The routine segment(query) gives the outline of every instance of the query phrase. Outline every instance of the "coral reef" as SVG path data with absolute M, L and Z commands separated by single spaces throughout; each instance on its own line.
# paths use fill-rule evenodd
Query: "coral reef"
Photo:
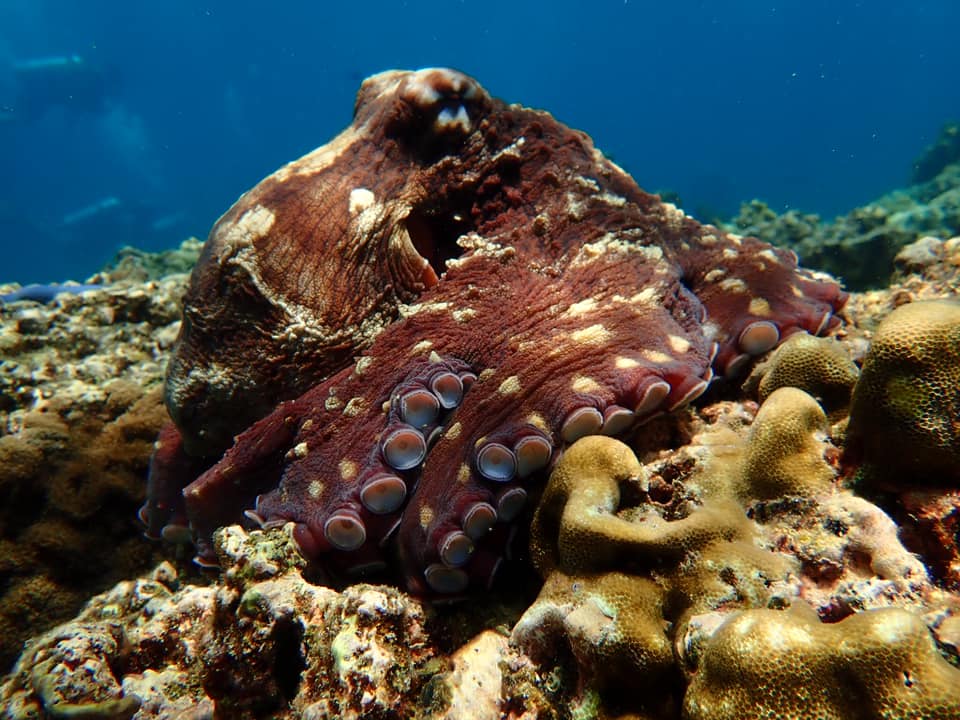
M 804 333 L 797 333 L 789 338 L 766 360 L 756 365 L 744 385 L 744 389 L 757 394 L 762 403 L 776 390 L 783 387 L 798 388 L 813 396 L 826 412 L 835 420 L 847 416 L 854 386 L 859 376 L 859 369 L 844 346 L 835 339 L 814 337 Z
M 481 550 L 530 524 L 529 554 L 520 545 L 492 588 L 457 603 L 430 604 L 393 587 L 361 583 L 363 569 L 341 590 L 325 587 L 303 555 L 304 536 L 294 519 L 272 518 L 263 530 L 230 525 L 246 506 L 228 506 L 208 548 L 220 569 L 204 578 L 175 558 L 157 564 L 171 547 L 144 541 L 134 519 L 153 438 L 166 417 L 159 397 L 162 365 L 173 344 L 185 275 L 164 276 L 158 262 L 180 270 L 199 249 L 193 240 L 161 261 L 129 250 L 116 267 L 87 280 L 102 289 L 56 296 L 48 306 L 22 299 L 0 307 L 0 633 L 0 657 L 19 659 L 0 685 L 0 716 L 14 718 L 468 718 L 613 718 L 655 720 L 824 716 L 841 719 L 960 716 L 960 485 L 956 479 L 957 305 L 960 282 L 960 236 L 919 236 L 897 252 L 892 287 L 851 295 L 833 340 L 795 333 L 770 354 L 782 334 L 761 323 L 734 339 L 762 360 L 742 391 L 740 376 L 724 377 L 696 401 L 666 413 L 676 387 L 646 386 L 651 406 L 630 416 L 607 404 L 599 428 L 623 439 L 536 424 L 516 441 L 485 435 L 464 470 L 468 474 L 517 464 L 494 497 L 468 497 L 463 528 L 490 533 L 470 546 L 445 525 L 441 560 L 482 560 Z M 390 421 L 439 405 L 438 423 L 482 395 L 489 378 L 442 357 L 376 403 Z M 313 456 L 317 442 L 369 449 L 369 437 L 350 438 L 352 406 L 347 395 L 327 392 L 324 433 L 297 438 L 272 420 L 246 435 L 245 457 L 292 466 Z M 573 381 L 541 385 L 536 393 L 574 389 L 589 396 L 606 377 L 591 369 L 602 340 L 590 335 L 578 354 L 550 356 L 550 343 L 540 342 L 532 362 L 562 377 L 560 362 L 582 369 Z M 525 385 L 500 382 L 482 409 L 493 424 L 507 422 Z M 465 118 L 454 105 L 437 111 L 453 134 L 481 125 L 462 87 Z M 405 224 L 411 240 L 457 233 L 428 213 Z M 423 305 L 422 295 L 399 321 L 422 329 L 450 309 Z M 363 496 L 378 508 L 395 500 L 400 486 L 380 475 Z M 167 430 L 156 454 L 180 462 L 176 431 Z M 588 226 L 610 206 L 612 195 L 580 208 Z M 493 181 L 473 190 L 519 213 Z M 598 311 L 589 302 L 563 303 L 559 310 L 582 319 Z M 721 343 L 722 370 L 738 370 L 747 362 Z M 361 362 L 344 388 L 379 376 Z M 700 316 L 676 338 L 700 343 Z M 378 204 L 362 193 L 350 195 L 361 215 Z M 457 456 L 442 439 L 428 451 L 445 461 Z M 542 494 L 530 468 L 553 467 Z M 98 592 L 73 620 L 42 632 Z M 596 430 L 597 417 L 587 412 L 572 427 Z M 476 229 L 470 258 L 488 253 Z M 449 476 L 437 503 L 456 501 Z M 506 278 L 518 259 L 497 254 Z M 491 281 L 485 265 L 477 275 L 479 289 Z M 357 529 L 343 514 L 338 534 Z M 592 242 L 600 258 L 612 248 Z M 168 522 L 170 537 L 187 529 Z M 687 222 L 666 208 L 667 220 Z
M 127 281 L 142 282 L 161 279 L 171 275 L 190 274 L 200 256 L 203 242 L 195 238 L 189 238 L 181 243 L 178 247 L 157 252 L 148 252 L 129 246 L 121 248 L 111 262 L 99 273 L 94 276 L 94 280 L 102 279 L 111 282 Z
M 794 210 L 778 215 L 759 199 L 742 205 L 739 215 L 728 223 L 730 230 L 756 236 L 771 243 L 793 249 L 807 266 L 826 271 L 842 279 L 848 289 L 861 290 L 886 286 L 890 279 L 895 259 L 902 248 L 925 236 L 949 238 L 960 233 L 960 158 L 957 154 L 957 124 L 945 126 L 939 141 L 918 160 L 913 186 L 899 189 L 830 222 L 824 222 L 817 214 L 807 214 Z
M 824 412 L 809 394 L 785 382 L 760 405 L 721 399 L 649 420 L 630 439 L 634 449 L 608 436 L 586 436 L 567 448 L 554 469 L 531 526 L 531 559 L 546 581 L 520 619 L 501 613 L 473 618 L 449 641 L 451 606 L 430 607 L 392 588 L 362 584 L 337 592 L 304 580 L 305 563 L 293 539 L 294 524 L 252 533 L 235 526 L 217 531 L 214 544 L 222 574 L 211 586 L 187 583 L 169 564 L 93 599 L 75 620 L 34 639 L 0 689 L 0 709 L 11 717 L 241 717 L 556 717 L 664 719 L 793 717 L 798 696 L 808 699 L 804 707 L 846 720 L 870 717 L 955 717 L 960 701 L 960 596 L 933 567 L 955 561 L 933 546 L 948 544 L 956 494 L 913 496 L 914 506 L 924 508 L 913 554 L 905 547 L 889 514 L 845 486 Z M 839 342 L 856 345 L 882 325 L 875 320 L 907 293 L 923 296 L 920 277 L 912 277 L 880 299 L 857 295 L 851 302 L 851 323 Z M 929 265 L 925 271 L 942 282 L 948 274 Z
M 224 571 L 220 586 L 181 585 L 172 566 L 164 562 L 149 576 L 123 583 L 92 600 L 74 622 L 48 632 L 31 643 L 0 692 L 0 702 L 8 717 L 168 718 L 181 717 L 370 718 L 446 717 L 450 720 L 499 716 L 502 661 L 518 674 L 531 664 L 508 648 L 505 638 L 488 631 L 480 634 L 449 659 L 440 655 L 428 631 L 430 613 L 424 606 L 394 588 L 357 584 L 340 593 L 306 582 L 300 573 L 303 563 L 287 531 L 247 533 L 239 528 L 227 528 L 217 534 L 216 545 Z M 526 701 L 518 696 L 512 700 L 521 709 Z
M 789 720 L 817 717 L 853 720 L 916 718 L 943 720 L 960 716 L 960 672 L 940 656 L 925 624 L 913 614 L 897 609 L 876 610 L 855 615 L 835 624 L 823 624 L 811 613 L 757 609 L 743 612 L 723 624 L 712 637 L 685 698 L 684 711 L 686 720 L 747 720 L 773 717 Z
M 531 557 L 546 580 L 540 595 L 514 627 L 513 641 L 542 666 L 576 677 L 566 701 L 574 708 L 593 707 L 601 716 L 634 713 L 651 718 L 677 718 L 674 704 L 683 705 L 685 717 L 802 717 L 818 712 L 830 717 L 951 717 L 960 711 L 960 673 L 937 649 L 930 630 L 960 615 L 960 598 L 933 582 L 922 562 L 902 545 L 895 522 L 879 507 L 841 486 L 838 470 L 840 450 L 830 440 L 826 415 L 813 396 L 786 384 L 770 393 L 747 429 L 739 413 L 718 408 L 709 424 L 695 424 L 691 443 L 653 462 L 640 463 L 628 446 L 608 437 L 584 437 L 567 450 L 552 474 L 531 527 Z M 681 665 L 663 647 L 673 645 Z
M 131 515 L 144 497 L 144 477 L 156 434 L 168 419 L 160 395 L 163 361 L 177 333 L 180 297 L 187 277 L 180 275 L 146 283 L 124 281 L 102 274 L 93 279 L 104 287 L 80 294 L 60 294 L 47 306 L 23 298 L 0 306 L 0 349 L 4 357 L 0 374 L 0 604 L 0 668 L 6 668 L 21 651 L 23 640 L 73 615 L 89 595 L 144 570 L 157 556 L 157 549 L 145 544 Z
M 920 157 L 915 161 L 912 178 L 914 183 L 919 184 L 933 179 L 950 165 L 960 163 L 960 123 L 951 122 L 944 125 L 936 141 L 924 150 Z

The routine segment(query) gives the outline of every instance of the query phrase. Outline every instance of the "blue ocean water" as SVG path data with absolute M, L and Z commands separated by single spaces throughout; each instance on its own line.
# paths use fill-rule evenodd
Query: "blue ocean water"
M 912 161 L 947 120 L 960 118 L 960 57 L 955 53 L 960 4 L 954 0 L 765 0 L 652 2 L 636 0 L 460 0 L 356 3 L 151 0 L 2 0 L 0 15 L 0 281 L 30 282 L 85 278 L 126 244 L 153 250 L 171 247 L 190 234 L 201 236 L 238 195 L 282 164 L 323 143 L 349 122 L 355 92 L 363 77 L 384 69 L 445 65 L 473 74 L 494 96 L 549 110 L 562 121 L 584 130 L 647 189 L 676 191 L 693 214 L 733 214 L 741 201 L 759 197 L 779 211 L 791 207 L 832 217 L 908 181 Z

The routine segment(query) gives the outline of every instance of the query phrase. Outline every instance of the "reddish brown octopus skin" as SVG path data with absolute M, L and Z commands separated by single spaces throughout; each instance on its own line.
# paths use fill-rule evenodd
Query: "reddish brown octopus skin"
M 524 505 L 566 443 L 588 433 L 616 433 L 696 398 L 716 372 L 732 373 L 794 331 L 825 332 L 847 297 L 832 280 L 798 269 L 793 254 L 701 224 L 638 188 L 633 179 L 599 153 L 586 135 L 560 124 L 547 113 L 493 100 L 473 79 L 450 69 L 380 73 L 362 84 L 352 125 L 327 145 L 281 169 L 244 195 L 213 229 L 186 296 L 183 329 L 168 373 L 167 402 L 183 441 L 168 429 L 155 455 L 143 517 L 153 535 L 180 536 L 188 523 L 202 563 L 215 561 L 209 538 L 218 526 L 241 521 L 271 526 L 292 521 L 294 537 L 306 558 L 346 572 L 389 565 L 393 575 L 418 595 L 447 595 L 489 584 Z M 182 449 L 219 460 L 194 480 Z

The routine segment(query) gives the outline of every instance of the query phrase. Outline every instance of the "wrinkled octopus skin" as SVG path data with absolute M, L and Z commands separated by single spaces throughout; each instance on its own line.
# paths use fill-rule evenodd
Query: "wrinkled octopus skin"
M 217 562 L 210 537 L 217 527 L 236 522 L 269 527 L 288 524 L 304 557 L 337 574 L 386 568 L 414 594 L 437 597 L 488 586 L 508 546 L 511 535 L 564 446 L 588 434 L 621 434 L 654 415 L 681 407 L 703 393 L 714 375 L 731 375 L 796 331 L 820 334 L 832 328 L 847 295 L 829 278 L 798 269 L 795 254 L 701 224 L 637 186 L 630 176 L 594 148 L 589 138 L 545 113 L 493 99 L 475 80 L 454 70 L 382 72 L 361 84 L 352 124 L 331 142 L 287 165 L 245 194 L 214 226 L 187 291 L 181 334 L 167 374 L 166 401 L 175 425 L 163 430 L 152 461 L 147 502 L 140 514 L 152 536 L 194 539 L 200 564 Z

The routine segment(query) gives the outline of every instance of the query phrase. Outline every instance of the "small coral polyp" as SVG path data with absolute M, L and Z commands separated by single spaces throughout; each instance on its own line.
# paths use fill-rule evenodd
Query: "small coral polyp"
M 488 586 L 503 559 L 513 524 L 529 516 L 527 504 L 564 446 L 584 436 L 623 434 L 637 423 L 695 400 L 715 376 L 733 374 L 795 332 L 823 333 L 835 326 L 846 295 L 833 280 L 798 268 L 794 254 L 702 224 L 642 189 L 583 135 L 541 112 L 493 99 L 474 79 L 451 69 L 382 72 L 361 84 L 352 125 L 326 145 L 280 169 L 244 195 L 213 228 L 186 295 L 181 334 L 167 376 L 166 401 L 177 430 L 166 431 L 153 463 L 149 498 L 142 514 L 152 535 L 180 536 L 190 527 L 203 565 L 215 562 L 210 539 L 215 528 L 235 521 L 271 527 L 289 522 L 304 556 L 330 570 L 351 575 L 389 566 L 396 580 L 418 595 L 453 595 Z

